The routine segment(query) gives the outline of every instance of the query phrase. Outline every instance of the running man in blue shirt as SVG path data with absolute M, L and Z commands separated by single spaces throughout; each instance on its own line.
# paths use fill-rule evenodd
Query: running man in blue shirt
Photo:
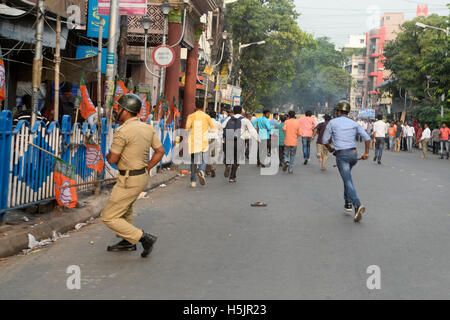
M 253 126 L 258 129 L 259 136 L 261 141 L 258 145 L 257 162 L 258 166 L 265 167 L 266 157 L 270 155 L 271 148 L 270 139 L 271 132 L 274 128 L 269 119 L 271 114 L 270 110 L 263 110 L 263 116 L 256 119 L 252 122 Z
M 365 152 L 361 159 L 366 161 L 369 157 L 370 137 L 364 129 L 356 122 L 348 118 L 351 107 L 347 101 L 342 101 L 337 104 L 336 108 L 338 117 L 330 121 L 325 130 L 322 141 L 329 141 L 331 137 L 335 148 L 331 147 L 330 142 L 326 146 L 329 151 L 336 156 L 336 163 L 344 183 L 344 188 L 345 210 L 352 212 L 352 204 L 355 210 L 354 221 L 359 223 L 365 210 L 365 207 L 361 204 L 352 181 L 351 170 L 356 164 L 358 160 L 357 150 L 355 141 L 357 134 L 361 136 L 365 142 Z

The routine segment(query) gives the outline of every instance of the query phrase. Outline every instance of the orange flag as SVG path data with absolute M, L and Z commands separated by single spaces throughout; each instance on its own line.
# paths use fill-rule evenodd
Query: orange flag
M 118 80 L 120 81 L 117 81 L 115 95 L 114 101 L 117 102 L 124 93 L 125 95 L 128 91 L 127 88 L 122 80 Z
M 138 119 L 139 119 L 144 122 L 148 120 L 150 113 L 150 104 L 147 98 L 148 97 L 145 93 L 142 97 L 140 94 L 141 102 L 142 100 L 142 105 L 140 113 L 138 115 Z
M 103 156 L 100 147 L 97 145 L 86 144 L 86 166 L 101 173 L 103 171 L 104 163 Z
M 75 208 L 78 199 L 77 194 L 76 187 L 72 187 L 68 188 L 67 187 L 76 183 L 74 176 L 75 168 L 68 163 L 60 159 L 55 159 L 54 170 L 55 193 L 55 197 L 59 205 L 64 206 L 70 208 Z
M 91 99 L 87 90 L 86 85 L 83 78 L 81 78 L 80 85 L 80 91 L 82 99 L 79 107 L 81 116 L 85 119 L 86 119 L 91 115 L 96 113 L 96 109 Z

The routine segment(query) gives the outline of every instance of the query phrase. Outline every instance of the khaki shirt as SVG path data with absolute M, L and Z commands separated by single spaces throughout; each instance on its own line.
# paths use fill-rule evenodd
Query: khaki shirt
M 116 154 L 120 154 L 120 158 L 117 166 L 119 170 L 139 170 L 147 167 L 149 160 L 150 147 L 156 149 L 162 146 L 161 142 L 152 126 L 146 123 L 139 121 L 136 116 L 124 122 L 121 126 L 118 127 L 114 133 L 112 145 L 110 151 Z

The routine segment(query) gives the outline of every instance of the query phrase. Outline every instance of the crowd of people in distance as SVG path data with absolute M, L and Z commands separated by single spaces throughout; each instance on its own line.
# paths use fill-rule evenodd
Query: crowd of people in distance
M 398 152 L 403 151 L 411 153 L 414 147 L 422 150 L 422 158 L 429 158 L 428 153 L 429 149 L 433 149 L 433 154 L 439 155 L 441 159 L 449 159 L 449 138 L 450 130 L 445 122 L 439 127 L 438 125 L 432 132 L 427 123 L 422 126 L 418 121 L 389 121 L 383 120 L 383 116 L 379 115 L 376 121 L 358 120 L 358 124 L 373 138 L 371 145 L 372 149 L 375 149 L 375 157 L 373 160 L 381 164 L 382 153 L 386 144 L 386 149 L 392 152 Z

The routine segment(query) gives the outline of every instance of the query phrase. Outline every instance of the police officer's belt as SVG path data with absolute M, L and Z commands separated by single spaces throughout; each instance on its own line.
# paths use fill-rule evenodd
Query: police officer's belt
M 140 175 L 146 173 L 146 168 L 142 168 L 144 169 L 136 170 L 119 170 L 120 175 L 126 175 L 127 171 L 129 176 L 135 176 Z

